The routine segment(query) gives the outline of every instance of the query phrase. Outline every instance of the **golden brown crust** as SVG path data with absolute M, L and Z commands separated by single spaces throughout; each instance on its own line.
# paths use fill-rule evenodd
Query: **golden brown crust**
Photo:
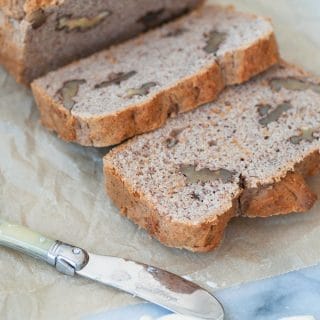
M 248 217 L 265 217 L 277 214 L 286 214 L 292 212 L 304 212 L 310 209 L 318 198 L 310 189 L 305 180 L 305 177 L 316 175 L 320 172 L 320 152 L 314 152 L 307 157 L 300 163 L 295 166 L 294 172 L 289 172 L 278 182 L 270 185 L 262 186 L 258 188 L 245 189 L 240 198 L 240 205 L 241 215 Z
M 111 115 L 99 116 L 93 116 L 89 118 L 82 118 L 71 113 L 58 103 L 52 103 L 48 107 L 49 97 L 39 97 L 47 94 L 38 87 L 37 82 L 31 85 L 40 110 L 43 124 L 53 131 L 57 132 L 62 139 L 74 142 L 87 146 L 103 147 L 117 144 L 133 136 L 161 127 L 172 113 L 180 113 L 191 110 L 203 104 L 213 101 L 226 85 L 225 78 L 231 83 L 240 83 L 270 67 L 278 62 L 279 56 L 274 34 L 272 33 L 265 38 L 233 55 L 226 58 L 223 62 L 215 63 L 199 72 L 194 76 L 182 80 L 174 86 L 161 92 L 142 104 L 129 107 L 124 110 Z M 223 75 L 227 63 L 235 64 L 231 75 Z M 60 124 L 57 118 L 61 114 L 61 122 L 69 127 Z
M 267 38 L 261 39 L 254 44 L 254 45 L 242 50 L 236 52 L 233 59 L 234 70 L 234 74 L 232 78 L 227 76 L 226 82 L 230 85 L 231 84 L 240 84 L 248 80 L 254 76 L 266 70 L 271 66 L 277 63 L 280 59 L 277 42 L 274 34 L 272 34 Z
M 292 212 L 304 212 L 310 209 L 313 205 L 317 198 L 317 197 L 310 189 L 306 183 L 303 176 L 296 172 L 290 172 L 279 182 L 272 185 L 252 190 L 245 190 L 240 199 L 241 205 L 241 215 L 248 217 L 266 217 L 274 215 L 286 214 Z
M 22 83 L 24 82 L 25 65 L 23 61 L 23 50 L 17 46 L 17 44 L 11 40 L 15 31 L 12 25 L 9 20 L 9 18 L 5 18 L 5 23 L 1 26 L 0 31 L 0 64 L 4 66 L 8 71 L 16 80 L 17 82 Z
M 5 14 L 9 16 L 19 20 L 23 18 L 25 14 L 28 14 L 41 8 L 44 8 L 50 6 L 60 5 L 65 1 L 63 0 L 0 0 L 0 6 L 1 10 L 3 10 Z
M 319 152 L 314 152 L 308 156 L 304 161 L 300 163 L 295 166 L 295 170 L 305 177 L 318 175 L 320 171 L 320 156 Z
M 24 16 L 30 13 L 39 9 L 51 6 L 61 5 L 64 1 L 65 0 L 0 0 L 0 9 L 9 17 L 11 17 L 18 20 L 23 20 Z
M 23 5 L 24 11 L 27 15 L 28 14 L 39 9 L 40 8 L 44 8 L 50 6 L 55 6 L 60 5 L 65 1 L 63 0 L 26 0 L 24 6 Z
M 217 247 L 221 241 L 225 229 L 230 219 L 240 214 L 249 217 L 266 217 L 274 215 L 285 214 L 293 212 L 304 212 L 310 209 L 313 205 L 317 198 L 310 190 L 305 181 L 303 175 L 314 174 L 320 171 L 320 152 L 315 152 L 307 157 L 304 161 L 296 165 L 295 172 L 288 172 L 286 176 L 272 185 L 264 186 L 258 189 L 244 190 L 238 199 L 234 199 L 233 206 L 226 212 L 216 215 L 201 223 L 195 224 L 173 220 L 165 216 L 161 216 L 155 207 L 146 199 L 140 194 L 132 189 L 130 182 L 121 177 L 116 168 L 105 158 L 104 163 L 104 172 L 106 179 L 106 190 L 108 194 L 114 202 L 120 209 L 122 214 L 126 216 L 138 225 L 143 228 L 154 237 L 167 246 L 181 248 L 196 252 L 207 252 Z M 125 146 L 125 144 L 117 148 L 116 152 L 120 152 Z
M 59 130 L 58 131 L 63 139 L 68 141 L 72 141 L 76 138 L 75 127 L 75 119 L 71 116 L 69 111 L 63 107 L 50 97 L 42 92 L 42 87 L 32 88 L 33 92 L 37 105 L 41 105 L 40 111 L 42 124 L 50 130 L 52 125 Z
M 18 20 L 22 19 L 24 15 L 23 6 L 25 0 L 0 0 L 0 5 L 1 11 L 2 11 L 8 16 Z
M 0 49 L 0 64 L 4 66 L 8 71 L 15 79 L 18 83 L 22 83 L 26 85 L 28 85 L 23 76 L 23 75 L 25 71 L 25 66 L 23 62 L 14 58 L 14 54 L 17 50 L 15 46 L 10 46 L 12 45 L 7 44 L 6 49 L 7 47 L 6 51 Z M 0 35 L 0 46 L 1 44 L 1 33 Z

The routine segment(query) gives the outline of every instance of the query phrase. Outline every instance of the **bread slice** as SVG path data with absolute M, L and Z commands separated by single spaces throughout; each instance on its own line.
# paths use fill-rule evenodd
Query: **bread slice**
M 110 45 L 130 38 L 144 31 L 182 14 L 203 3 L 204 0 L 184 0 L 180 1 L 162 0 L 107 0 L 87 1 L 65 0 L 0 0 L 0 61 L 15 77 L 18 81 L 28 84 L 34 79 L 46 73 L 81 57 L 87 56 Z
M 206 6 L 177 21 L 170 23 L 128 42 L 99 53 L 51 73 L 33 82 L 32 89 L 40 111 L 43 125 L 56 132 L 61 138 L 87 146 L 95 146 L 99 147 L 117 144 L 133 136 L 161 127 L 169 117 L 193 109 L 202 104 L 214 100 L 226 85 L 244 82 L 254 75 L 266 69 L 278 61 L 278 52 L 272 26 L 269 20 L 251 15 L 236 12 L 229 7 Z
M 230 219 L 237 216 L 260 217 L 306 211 L 314 204 L 316 197 L 306 184 L 304 177 L 318 173 L 320 169 L 320 115 L 319 111 L 320 99 L 320 81 L 300 70 L 284 62 L 244 85 L 231 87 L 225 90 L 217 101 L 171 120 L 163 128 L 135 138 L 111 151 L 104 159 L 104 168 L 107 192 L 124 215 L 146 230 L 165 245 L 196 251 L 209 251 L 219 244 L 226 226 Z

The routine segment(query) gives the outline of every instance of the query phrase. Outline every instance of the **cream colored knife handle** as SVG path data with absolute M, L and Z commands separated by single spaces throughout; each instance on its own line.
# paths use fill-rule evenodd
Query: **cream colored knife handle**
M 19 251 L 33 257 L 44 261 L 55 267 L 58 271 L 68 275 L 74 275 L 76 270 L 80 270 L 87 264 L 88 258 L 88 254 L 83 249 L 50 239 L 42 235 L 22 226 L 10 223 L 1 219 L 0 220 L 0 245 Z

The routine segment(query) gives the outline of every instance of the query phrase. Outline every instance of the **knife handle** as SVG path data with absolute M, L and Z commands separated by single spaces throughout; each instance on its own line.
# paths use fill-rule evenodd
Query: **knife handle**
M 2 245 L 27 254 L 33 257 L 46 261 L 48 252 L 55 242 L 52 240 L 45 237 L 22 226 L 10 223 L 0 219 L 0 244 Z
M 15 224 L 10 223 L 4 220 L 0 219 L 0 245 L 13 249 L 48 263 L 56 268 L 59 272 L 73 276 L 75 272 L 80 270 L 87 264 L 89 257 L 86 251 L 80 248 L 74 246 L 50 239 L 25 227 Z

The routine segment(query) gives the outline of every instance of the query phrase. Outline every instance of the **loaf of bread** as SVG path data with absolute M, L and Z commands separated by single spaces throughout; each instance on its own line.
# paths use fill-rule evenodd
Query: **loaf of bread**
M 104 166 L 107 192 L 124 215 L 146 230 L 153 236 L 166 245 L 196 251 L 209 251 L 219 244 L 226 226 L 230 219 L 237 216 L 254 217 L 263 217 L 294 212 L 304 212 L 312 206 L 316 198 L 305 182 L 304 177 L 320 172 L 320 81 L 295 67 L 282 62 L 279 66 L 275 67 L 244 85 L 231 87 L 225 90 L 216 102 L 207 105 L 168 121 L 164 127 L 151 133 L 141 135 L 114 149 L 104 158 Z
M 0 61 L 15 77 L 18 81 L 28 84 L 34 79 L 48 72 L 79 58 L 93 53 L 111 44 L 122 41 L 189 11 L 203 2 L 203 0 L 182 0 L 178 1 L 164 0 L 100 0 L 96 1 L 56 0 L 0 0 Z
M 32 89 L 40 111 L 43 125 L 55 132 L 63 139 L 84 145 L 101 147 L 117 144 L 133 136 L 161 127 L 168 118 L 195 108 L 200 105 L 214 100 L 226 85 L 244 82 L 254 75 L 267 69 L 278 61 L 278 51 L 271 22 L 263 18 L 237 12 L 231 8 L 206 6 L 178 20 L 151 31 L 137 38 L 74 63 L 49 74 L 33 82 Z

